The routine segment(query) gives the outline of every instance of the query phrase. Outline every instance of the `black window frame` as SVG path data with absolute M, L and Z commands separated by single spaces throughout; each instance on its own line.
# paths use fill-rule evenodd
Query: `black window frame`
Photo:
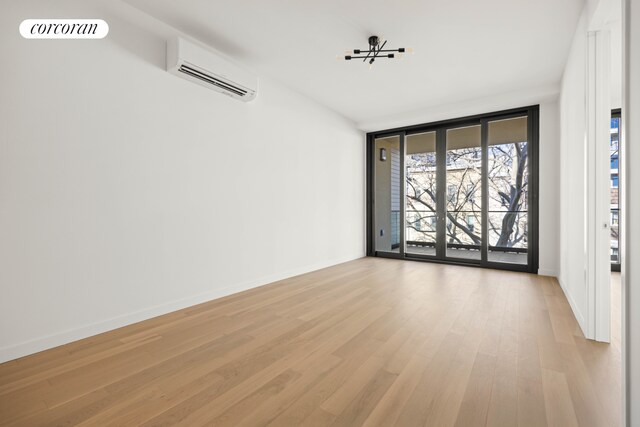
M 370 132 L 366 135 L 366 256 L 389 257 L 406 260 L 468 266 L 525 272 L 537 274 L 539 269 L 539 105 L 529 106 L 426 123 Z M 528 257 L 528 264 L 515 264 L 490 261 L 486 259 L 480 262 L 466 262 L 458 259 L 454 260 L 442 259 L 429 259 L 400 251 L 399 255 L 391 255 L 383 253 L 376 253 L 375 249 L 374 200 L 375 191 L 374 180 L 374 145 L 376 139 L 400 134 L 403 142 L 406 136 L 454 127 L 461 127 L 482 124 L 483 128 L 483 138 L 487 138 L 487 123 L 491 121 L 512 118 L 526 115 L 528 119 L 528 142 L 527 146 L 529 161 L 529 196 L 527 201 L 529 218 L 528 223 L 527 249 Z M 486 222 L 487 204 L 483 205 L 483 222 Z M 402 188 L 407 184 L 403 183 Z

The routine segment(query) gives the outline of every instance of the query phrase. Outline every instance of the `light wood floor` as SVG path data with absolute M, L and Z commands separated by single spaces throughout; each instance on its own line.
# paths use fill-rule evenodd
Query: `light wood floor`
M 423 426 L 617 426 L 620 410 L 620 355 L 617 347 L 585 340 L 556 281 L 542 276 L 413 262 L 365 258 L 244 292 L 0 365 L 0 424 L 33 426 L 84 425 L 126 425 L 327 426 Z

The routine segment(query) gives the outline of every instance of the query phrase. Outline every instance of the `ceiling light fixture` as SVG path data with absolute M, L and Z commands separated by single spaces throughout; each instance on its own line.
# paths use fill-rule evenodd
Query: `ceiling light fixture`
M 396 58 L 401 59 L 404 53 L 413 53 L 413 49 L 409 48 L 385 49 L 384 48 L 388 40 L 382 40 L 377 36 L 370 36 L 368 39 L 369 46 L 368 50 L 355 49 L 352 51 L 347 51 L 344 60 L 363 59 L 363 62 L 368 62 L 371 67 L 377 58 Z M 337 58 L 341 60 L 341 57 Z

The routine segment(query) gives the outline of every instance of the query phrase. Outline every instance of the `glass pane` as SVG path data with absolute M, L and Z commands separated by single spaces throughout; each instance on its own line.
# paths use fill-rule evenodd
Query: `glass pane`
M 528 236 L 528 184 L 529 180 L 528 165 L 527 116 L 489 122 L 488 127 L 488 242 L 488 261 L 499 262 L 522 264 L 527 264 Z
M 447 146 L 446 157 L 446 181 L 445 196 L 446 222 L 446 257 L 480 260 L 481 256 L 480 249 L 482 232 L 481 227 L 482 198 L 481 189 L 482 154 L 480 125 L 447 130 L 446 139 Z
M 421 134 L 406 136 L 406 155 L 405 159 L 406 175 L 406 219 L 405 223 L 406 253 L 436 256 L 436 250 L 436 159 L 436 132 L 430 132 Z
M 610 253 L 611 262 L 615 264 L 620 264 L 619 251 L 619 202 L 618 198 L 619 194 L 619 133 L 620 117 L 611 117 L 610 144 L 610 153 L 611 195 L 611 224 L 610 228 L 611 232 Z
M 399 253 L 400 239 L 400 142 L 399 135 L 391 137 L 375 139 L 375 231 L 376 235 L 375 246 L 375 251 Z

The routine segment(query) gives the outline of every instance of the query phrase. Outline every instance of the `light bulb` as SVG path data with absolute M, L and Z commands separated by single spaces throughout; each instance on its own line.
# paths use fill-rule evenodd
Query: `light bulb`
M 403 53 L 399 53 L 395 56 L 399 59 L 402 60 L 404 58 L 404 54 Z
M 353 55 L 353 51 L 351 50 L 346 50 L 344 54 L 347 55 Z
M 412 48 L 408 48 L 407 47 L 406 52 L 412 54 L 414 53 L 414 49 Z

